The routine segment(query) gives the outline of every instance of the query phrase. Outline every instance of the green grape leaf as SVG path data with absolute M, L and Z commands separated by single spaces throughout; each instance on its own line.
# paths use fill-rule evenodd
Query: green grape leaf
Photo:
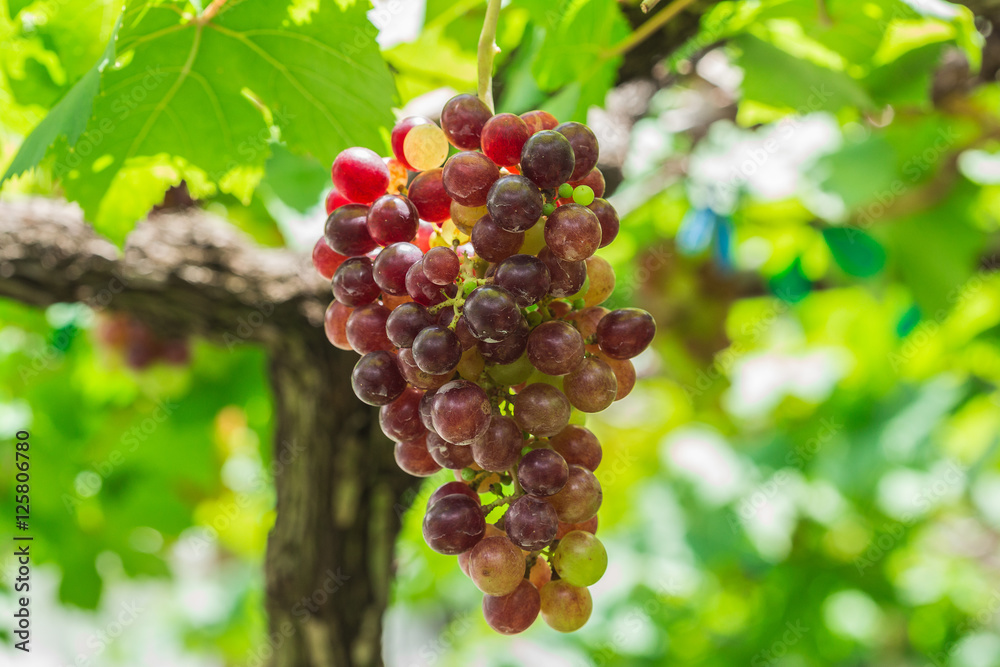
M 24 9 L 33 3 L 35 0 L 9 0 L 7 1 L 9 15 L 12 20 L 16 18 L 20 13 Z
M 584 119 L 589 106 L 602 103 L 605 95 L 615 79 L 622 57 L 608 53 L 612 47 L 628 36 L 630 30 L 618 4 L 613 0 L 567 0 L 557 12 L 549 3 L 525 2 L 536 24 L 546 29 L 546 35 L 533 62 L 532 72 L 540 88 L 545 91 L 562 93 L 555 106 L 559 110 L 561 119 Z
M 856 107 L 863 110 L 873 107 L 871 98 L 860 84 L 844 72 L 828 68 L 795 56 L 784 50 L 753 36 L 744 34 L 732 40 L 740 51 L 736 62 L 745 71 L 742 86 L 743 99 L 760 103 L 777 109 L 794 110 L 801 114 L 823 110 L 836 113 L 845 107 Z
M 884 249 L 875 239 L 860 229 L 836 227 L 823 229 L 823 236 L 835 261 L 848 274 L 860 277 L 869 277 L 879 272 L 884 266 L 886 257 Z
M 231 3 L 209 20 L 185 15 L 185 2 L 148 3 L 134 0 L 128 4 L 118 41 L 119 63 L 105 72 L 85 135 L 56 153 L 55 175 L 61 177 L 67 195 L 80 204 L 97 229 L 118 243 L 169 184 L 185 179 L 203 197 L 217 188 L 246 198 L 262 174 L 276 133 L 294 153 L 309 154 L 328 165 L 342 149 L 357 144 L 385 151 L 395 92 L 392 79 L 374 40 L 376 29 L 366 20 L 366 3 L 324 0 L 306 14 L 285 3 Z M 141 193 L 134 191 L 137 164 L 142 175 L 157 175 Z
M 300 213 L 304 213 L 319 203 L 320 193 L 330 185 L 330 171 L 317 160 L 308 156 L 296 155 L 280 144 L 272 145 L 272 154 L 267 163 L 266 175 L 262 184 L 267 184 L 279 199 Z
M 120 15 L 102 57 L 66 94 L 24 141 L 4 175 L 0 180 L 0 184 L 12 177 L 23 173 L 39 164 L 55 141 L 61 137 L 65 137 L 69 144 L 73 144 L 83 135 L 97 95 L 100 89 L 102 71 L 115 57 L 115 39 L 123 21 Z
M 932 79 L 935 68 L 945 44 L 939 42 L 921 46 L 905 53 L 890 62 L 873 69 L 862 82 L 874 101 L 880 104 L 909 105 L 929 107 Z

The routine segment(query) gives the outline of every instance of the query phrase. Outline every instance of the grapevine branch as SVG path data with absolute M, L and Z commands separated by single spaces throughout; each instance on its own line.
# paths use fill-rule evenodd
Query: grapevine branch
M 608 58 L 623 55 L 654 34 L 686 8 L 697 0 L 673 0 L 647 21 L 642 24 L 624 40 L 605 52 L 604 56 Z M 653 1 L 650 8 L 657 3 Z
M 478 44 L 478 97 L 489 107 L 490 111 L 494 111 L 494 104 L 492 90 L 492 78 L 494 57 L 498 50 L 495 41 L 501 2 L 497 0 L 488 0 L 486 15 Z

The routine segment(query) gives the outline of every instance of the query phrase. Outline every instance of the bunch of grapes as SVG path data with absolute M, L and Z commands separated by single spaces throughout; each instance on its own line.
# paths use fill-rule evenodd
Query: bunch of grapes
M 403 118 L 391 132 L 392 158 L 384 159 L 366 148 L 347 148 L 334 161 L 325 233 L 313 250 L 314 265 L 331 282 L 335 299 L 326 311 L 325 330 L 333 345 L 363 354 L 352 374 L 353 390 L 362 401 L 380 407 L 380 427 L 395 443 L 395 460 L 405 472 L 422 478 L 448 467 L 456 477 L 431 494 L 423 523 L 424 539 L 434 551 L 457 556 L 462 570 L 484 594 L 483 613 L 490 626 L 503 634 L 520 633 L 540 615 L 554 629 L 569 633 L 586 624 L 593 606 L 588 587 L 599 580 L 607 567 L 607 551 L 595 536 L 603 491 L 594 473 L 603 455 L 598 439 L 584 426 L 585 414 L 600 411 L 630 393 L 636 378 L 631 360 L 651 343 L 656 325 L 648 312 L 632 308 L 610 311 L 600 305 L 612 293 L 616 279 L 608 262 L 594 254 L 617 236 L 620 220 L 604 195 L 595 134 L 581 122 L 560 123 L 546 111 L 495 114 L 475 96 L 462 94 L 445 104 L 439 125 L 426 117 Z
M 171 365 L 185 366 L 190 360 L 189 344 L 187 338 L 163 338 L 147 324 L 124 313 L 115 313 L 99 316 L 95 330 L 97 341 L 105 348 L 120 355 L 128 367 L 134 370 L 144 370 L 159 361 Z

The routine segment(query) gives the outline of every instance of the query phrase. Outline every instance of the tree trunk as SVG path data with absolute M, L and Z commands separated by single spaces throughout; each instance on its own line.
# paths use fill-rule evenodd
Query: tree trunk
M 314 272 L 308 259 L 287 251 L 259 248 L 228 224 L 201 211 L 154 214 L 130 235 L 124 254 L 87 227 L 77 207 L 44 199 L 21 203 L 0 203 L 0 295 L 38 306 L 71 301 L 130 313 L 168 335 L 199 335 L 222 344 L 260 343 L 268 349 L 276 418 L 273 467 L 277 497 L 276 521 L 268 541 L 265 573 L 270 630 L 268 640 L 256 653 L 257 662 L 285 667 L 369 666 L 381 664 L 381 623 L 392 575 L 393 545 L 400 526 L 399 515 L 412 496 L 415 482 L 395 467 L 391 446 L 377 426 L 377 412 L 355 399 L 348 379 L 357 355 L 332 348 L 322 330 L 322 315 L 330 296 L 329 288 Z

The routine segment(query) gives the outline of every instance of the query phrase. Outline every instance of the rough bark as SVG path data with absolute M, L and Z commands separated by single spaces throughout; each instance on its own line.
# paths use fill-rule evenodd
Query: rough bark
M 399 526 L 399 514 L 414 484 L 394 464 L 391 445 L 381 434 L 373 411 L 354 399 L 348 378 L 357 355 L 332 348 L 322 331 L 322 314 L 330 298 L 328 286 L 313 272 L 308 258 L 284 250 L 262 249 L 226 223 L 198 210 L 153 215 L 133 232 L 123 253 L 93 232 L 75 206 L 45 199 L 0 204 L 0 295 L 42 307 L 56 302 L 81 301 L 97 307 L 128 312 L 165 333 L 201 335 L 224 345 L 259 343 L 268 349 L 276 418 L 274 449 L 277 519 L 269 538 L 266 562 L 267 607 L 270 617 L 270 639 L 259 656 L 277 666 L 364 666 L 381 664 L 381 617 L 387 602 L 393 546 Z

